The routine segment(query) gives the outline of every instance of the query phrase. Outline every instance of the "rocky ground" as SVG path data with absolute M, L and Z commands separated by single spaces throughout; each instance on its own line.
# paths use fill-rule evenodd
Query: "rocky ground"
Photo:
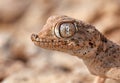
M 120 36 L 119 38 L 120 32 L 120 0 L 0 0 L 0 82 L 3 83 L 92 83 L 95 78 L 95 76 L 91 75 L 82 61 L 76 57 L 71 56 L 67 54 L 59 52 L 54 52 L 49 50 L 45 50 L 35 46 L 31 40 L 30 37 L 32 33 L 35 33 L 39 32 L 42 27 L 45 23 L 47 18 L 52 15 L 58 14 L 63 15 L 67 15 L 74 18 L 82 20 L 85 22 L 93 24 L 93 25 L 109 39 L 117 43 L 120 43 Z M 106 83 L 120 83 L 116 81 L 108 79 Z

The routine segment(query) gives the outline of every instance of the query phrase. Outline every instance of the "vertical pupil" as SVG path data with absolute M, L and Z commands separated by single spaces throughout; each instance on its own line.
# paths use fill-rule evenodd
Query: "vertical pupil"
M 66 28 L 65 28 L 66 30 L 66 34 L 69 34 L 70 29 L 68 24 L 67 26 L 66 24 Z

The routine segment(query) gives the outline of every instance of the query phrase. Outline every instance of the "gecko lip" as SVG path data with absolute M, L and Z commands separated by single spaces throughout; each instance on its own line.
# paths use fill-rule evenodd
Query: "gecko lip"
M 71 42 L 66 40 L 66 42 L 64 39 L 64 41 L 61 39 L 47 38 L 47 39 L 44 37 L 40 37 L 36 34 L 32 34 L 31 37 L 31 39 L 34 43 L 36 45 L 43 48 L 52 49 L 61 49 L 61 47 L 63 51 L 67 48 L 68 49 L 72 49 L 74 47 L 74 43 L 69 43 Z
M 64 45 L 68 42 L 66 41 L 58 40 L 49 38 L 45 39 L 47 38 L 41 38 L 36 34 L 32 34 L 31 37 L 31 39 L 36 45 L 43 46 L 46 44 L 46 45 L 50 45 L 54 46 L 58 45 L 61 46 L 59 45 Z

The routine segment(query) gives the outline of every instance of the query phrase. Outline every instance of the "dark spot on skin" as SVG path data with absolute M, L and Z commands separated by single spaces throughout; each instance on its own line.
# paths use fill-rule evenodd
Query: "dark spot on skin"
M 109 50 L 109 48 L 105 50 L 106 54 Z
M 1 77 L 0 80 L 1 83 L 4 79 L 4 77 Z
M 99 53 L 96 53 L 96 57 L 98 54 Z
M 119 48 L 116 49 L 119 50 Z
M 81 39 L 79 36 L 78 39 Z
M 101 38 L 102 42 L 103 42 L 107 43 L 107 38 L 102 35 L 101 34 Z
M 57 41 L 60 42 L 60 40 Z
M 67 45 L 68 41 L 64 41 L 64 44 Z
M 77 40 L 75 40 L 75 43 L 78 44 L 80 42 Z
M 79 46 L 78 42 L 76 45 Z
M 85 55 L 87 53 L 85 52 L 83 55 Z
M 90 47 L 93 48 L 94 44 L 91 42 L 89 42 Z
M 72 38 L 71 37 L 71 41 L 74 41 L 76 39 Z
M 89 32 L 88 30 L 87 32 Z
M 111 48 L 112 48 L 112 46 L 108 47 Z
M 51 42 L 54 42 L 54 40 L 51 40 Z
M 117 58 L 115 55 L 112 57 Z
M 104 60 L 100 59 L 100 63 L 101 62 Z
M 116 49 L 112 51 L 113 54 L 116 53 Z
M 114 47 L 114 45 L 111 46 Z
M 107 56 L 112 56 L 110 54 Z
M 97 52 L 98 54 L 103 51 L 103 47 L 100 45 L 99 47 L 98 45 Z
M 90 39 L 89 41 L 91 41 Z

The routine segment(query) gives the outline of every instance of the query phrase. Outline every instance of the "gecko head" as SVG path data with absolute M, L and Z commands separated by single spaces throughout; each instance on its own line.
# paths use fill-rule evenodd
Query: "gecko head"
M 89 25 L 86 25 L 81 21 L 71 18 L 67 16 L 51 16 L 47 21 L 43 28 L 41 29 L 43 30 L 40 30 L 39 34 L 32 34 L 31 38 L 32 40 L 35 44 L 36 45 L 43 48 L 52 50 L 56 50 L 65 52 L 69 52 L 72 51 L 70 52 L 76 51 L 76 53 L 79 49 L 79 51 L 84 49 L 84 50 L 88 48 L 93 47 L 95 43 L 91 41 L 94 41 L 96 36 L 94 35 L 97 35 L 92 33 L 95 31 L 95 28 L 91 27 L 89 29 Z M 90 43 L 90 47 L 89 45 Z

